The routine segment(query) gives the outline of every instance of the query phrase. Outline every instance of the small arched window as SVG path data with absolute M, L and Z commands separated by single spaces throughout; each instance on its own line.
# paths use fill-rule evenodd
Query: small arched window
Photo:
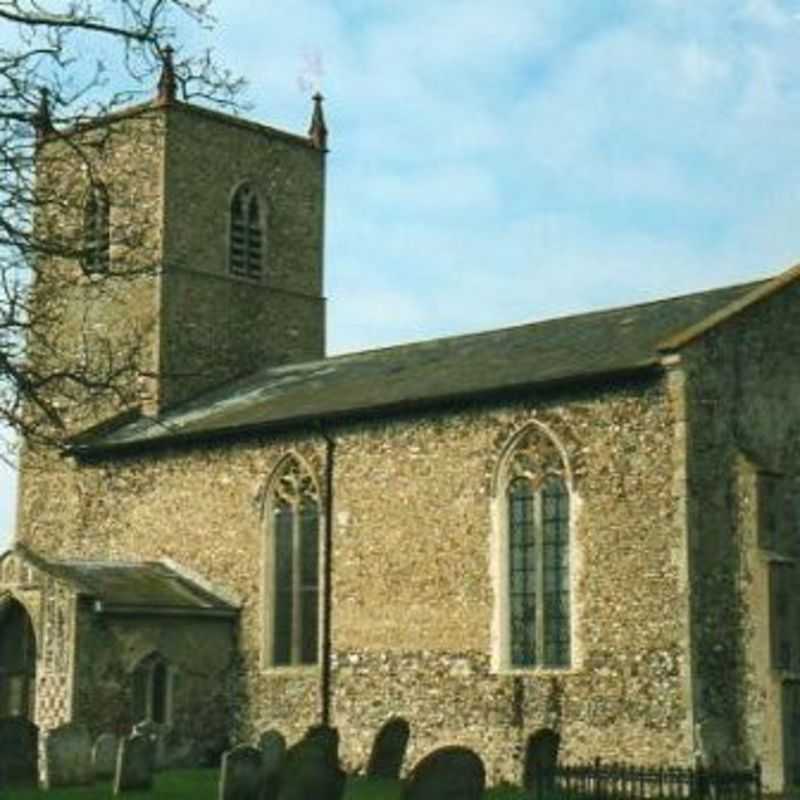
M 84 237 L 83 248 L 85 272 L 90 273 L 100 273 L 108 270 L 110 258 L 110 208 L 108 194 L 105 186 L 99 182 L 93 182 L 89 188 L 84 205 Z
M 265 608 L 267 662 L 274 666 L 317 664 L 319 656 L 319 565 L 320 559 L 319 530 L 320 526 L 319 503 L 316 486 L 305 466 L 297 458 L 289 457 L 284 461 L 272 482 L 269 503 L 270 516 L 265 549 Z
M 174 674 L 164 658 L 155 652 L 140 661 L 132 675 L 133 693 L 133 712 L 134 724 L 147 720 L 160 724 L 167 724 L 171 722 L 172 716 L 172 701 Z
M 262 273 L 264 242 L 264 234 L 262 220 L 262 208 L 257 194 L 247 183 L 237 188 L 231 200 L 230 211 L 229 254 L 229 269 L 234 274 L 257 279 Z

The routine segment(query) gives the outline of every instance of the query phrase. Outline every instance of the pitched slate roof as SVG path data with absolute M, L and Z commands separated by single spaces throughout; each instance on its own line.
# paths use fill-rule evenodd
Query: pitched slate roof
M 752 303 L 787 281 L 787 272 L 779 277 L 662 300 L 489 331 L 343 355 L 260 370 L 167 411 L 156 418 L 142 416 L 74 440 L 73 452 L 91 454 L 254 430 L 271 431 L 307 427 L 321 420 L 353 419 L 406 409 L 427 408 L 448 402 L 544 389 L 564 383 L 588 382 L 659 367 L 669 341 L 681 342 Z
M 159 561 L 141 562 L 75 560 L 50 560 L 36 554 L 22 544 L 3 555 L 15 553 L 42 571 L 72 586 L 78 594 L 93 601 L 96 611 L 115 614 L 148 614 L 231 617 L 239 612 L 232 600 L 207 587 Z

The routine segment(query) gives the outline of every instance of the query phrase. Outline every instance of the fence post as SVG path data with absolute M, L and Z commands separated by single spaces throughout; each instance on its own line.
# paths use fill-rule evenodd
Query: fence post
M 604 798 L 604 792 L 603 783 L 601 779 L 601 761 L 599 757 L 596 757 L 594 765 L 595 789 L 595 796 L 598 798 Z

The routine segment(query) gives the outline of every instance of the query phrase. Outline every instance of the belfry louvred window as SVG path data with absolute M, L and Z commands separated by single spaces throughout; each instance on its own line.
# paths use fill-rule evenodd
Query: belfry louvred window
M 90 187 L 87 193 L 84 205 L 84 267 L 86 272 L 91 273 L 104 272 L 108 270 L 110 257 L 110 215 L 108 194 L 104 184 L 95 181 Z
M 230 217 L 229 264 L 232 274 L 255 278 L 262 274 L 263 246 L 262 214 L 258 197 L 249 185 L 244 184 L 236 190 L 231 201 Z

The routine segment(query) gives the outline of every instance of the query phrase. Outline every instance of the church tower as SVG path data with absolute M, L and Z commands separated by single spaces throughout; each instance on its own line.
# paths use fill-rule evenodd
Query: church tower
M 319 95 L 315 96 L 309 135 L 298 135 L 177 100 L 172 58 L 168 51 L 156 99 L 65 131 L 55 131 L 46 113 L 39 115 L 38 183 L 44 193 L 36 225 L 45 237 L 61 236 L 78 244 L 49 259 L 38 280 L 35 301 L 42 307 L 52 306 L 45 347 L 31 339 L 29 351 L 43 371 L 60 366 L 58 359 L 96 360 L 100 370 L 115 358 L 116 376 L 125 375 L 114 405 L 76 413 L 68 421 L 74 430 L 127 406 L 139 405 L 152 414 L 259 367 L 324 357 L 325 349 L 323 278 L 324 181 L 327 133 Z

